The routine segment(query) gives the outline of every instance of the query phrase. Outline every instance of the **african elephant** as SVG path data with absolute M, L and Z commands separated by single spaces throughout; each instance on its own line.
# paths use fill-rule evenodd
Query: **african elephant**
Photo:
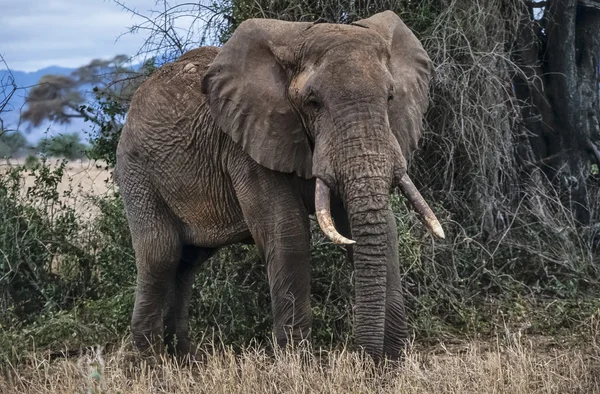
M 395 13 L 387 11 L 348 25 L 256 19 L 244 21 L 222 47 L 195 48 L 155 72 L 134 94 L 118 146 L 115 179 L 123 198 L 137 262 L 137 289 L 131 325 L 134 344 L 142 350 L 177 339 L 174 353 L 189 352 L 188 315 L 192 285 L 197 268 L 220 247 L 238 242 L 254 242 L 266 264 L 272 302 L 273 330 L 280 346 L 309 337 L 312 320 L 310 305 L 310 215 L 315 213 L 322 231 L 335 243 L 351 245 L 355 274 L 355 340 L 373 359 L 398 359 L 408 336 L 403 302 L 395 220 L 390 209 L 390 191 L 399 186 L 435 236 L 444 237 L 440 224 L 407 175 L 407 163 L 420 138 L 423 114 L 427 107 L 432 63 L 418 40 Z

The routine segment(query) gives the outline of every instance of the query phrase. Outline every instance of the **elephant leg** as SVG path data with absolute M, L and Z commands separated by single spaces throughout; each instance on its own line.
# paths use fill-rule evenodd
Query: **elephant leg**
M 310 233 L 308 227 L 308 218 L 295 217 L 295 220 L 290 220 L 275 226 L 278 230 L 266 236 L 257 243 L 266 265 L 271 297 L 273 318 L 273 331 L 279 346 L 283 347 L 289 344 L 296 344 L 304 339 L 309 340 L 312 321 L 312 314 L 310 306 Z
M 184 356 L 190 353 L 191 349 L 191 342 L 189 336 L 189 309 L 192 293 L 192 289 L 195 277 L 201 265 L 213 255 L 215 249 L 211 248 L 202 248 L 189 245 L 183 247 L 182 253 L 175 277 L 169 293 L 168 304 L 168 311 L 164 319 L 165 333 L 165 344 L 170 354 L 174 354 L 178 356 Z
M 172 284 L 175 278 L 181 256 L 182 246 L 176 226 L 172 225 L 166 220 L 160 220 L 161 215 L 157 211 L 152 222 L 142 226 L 135 226 L 132 232 L 136 256 L 137 272 L 137 280 L 135 302 L 131 323 L 131 327 L 134 344 L 142 353 L 151 349 L 158 353 L 163 353 L 163 318 Z
M 387 262 L 386 297 L 386 312 L 384 342 L 384 356 L 392 360 L 400 360 L 408 343 L 408 330 L 405 309 L 405 302 L 403 294 L 403 288 L 399 262 L 397 250 L 396 246 L 398 241 L 397 236 L 397 231 L 390 231 L 390 239 L 388 239 L 388 247 L 392 256 Z M 391 211 L 388 216 L 388 224 L 396 229 L 396 221 Z
M 271 298 L 273 318 L 273 332 L 279 346 L 283 347 L 290 343 L 297 343 L 304 339 L 309 340 L 312 321 L 312 314 L 310 304 L 310 224 L 308 212 L 300 193 L 286 175 L 269 172 L 267 174 L 259 173 L 246 174 L 238 180 L 234 179 L 239 202 L 250 231 L 261 256 L 266 265 Z M 252 183 L 246 180 L 253 179 Z

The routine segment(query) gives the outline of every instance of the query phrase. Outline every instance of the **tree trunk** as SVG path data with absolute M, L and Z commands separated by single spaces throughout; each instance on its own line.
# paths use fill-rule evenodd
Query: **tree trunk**
M 562 192 L 565 205 L 570 207 L 574 217 L 580 224 L 589 224 L 590 217 L 586 183 L 590 172 L 590 158 L 599 159 L 594 141 L 599 141 L 598 121 L 599 115 L 598 59 L 600 55 L 600 9 L 588 6 L 594 1 L 554 0 L 548 2 L 543 18 L 539 23 L 534 21 L 532 9 L 525 9 L 515 45 L 514 59 L 523 70 L 523 74 L 514 76 L 515 95 L 521 102 L 521 113 L 524 125 L 530 133 L 527 142 L 520 147 L 519 154 L 521 161 L 526 164 L 539 166 Z

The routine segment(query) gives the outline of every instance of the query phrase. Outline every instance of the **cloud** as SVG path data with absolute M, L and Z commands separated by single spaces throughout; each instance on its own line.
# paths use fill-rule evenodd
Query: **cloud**
M 0 52 L 13 70 L 33 71 L 50 66 L 76 67 L 85 64 L 95 58 L 110 58 L 117 54 L 134 55 L 146 38 L 142 34 L 128 34 L 128 27 L 141 20 L 135 17 L 110 0 L 88 0 L 84 1 L 66 0 L 28 0 L 22 1 L 0 0 Z M 154 6 L 154 0 L 125 0 L 125 4 L 142 12 Z

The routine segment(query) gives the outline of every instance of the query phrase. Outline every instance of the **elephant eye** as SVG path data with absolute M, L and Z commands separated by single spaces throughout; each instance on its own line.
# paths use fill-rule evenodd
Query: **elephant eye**
M 388 96 L 388 103 L 392 101 L 394 98 L 394 96 L 391 92 Z
M 322 106 L 320 102 L 314 95 L 310 95 L 307 99 L 305 103 L 306 106 L 313 109 L 317 110 L 321 108 L 321 106 Z

